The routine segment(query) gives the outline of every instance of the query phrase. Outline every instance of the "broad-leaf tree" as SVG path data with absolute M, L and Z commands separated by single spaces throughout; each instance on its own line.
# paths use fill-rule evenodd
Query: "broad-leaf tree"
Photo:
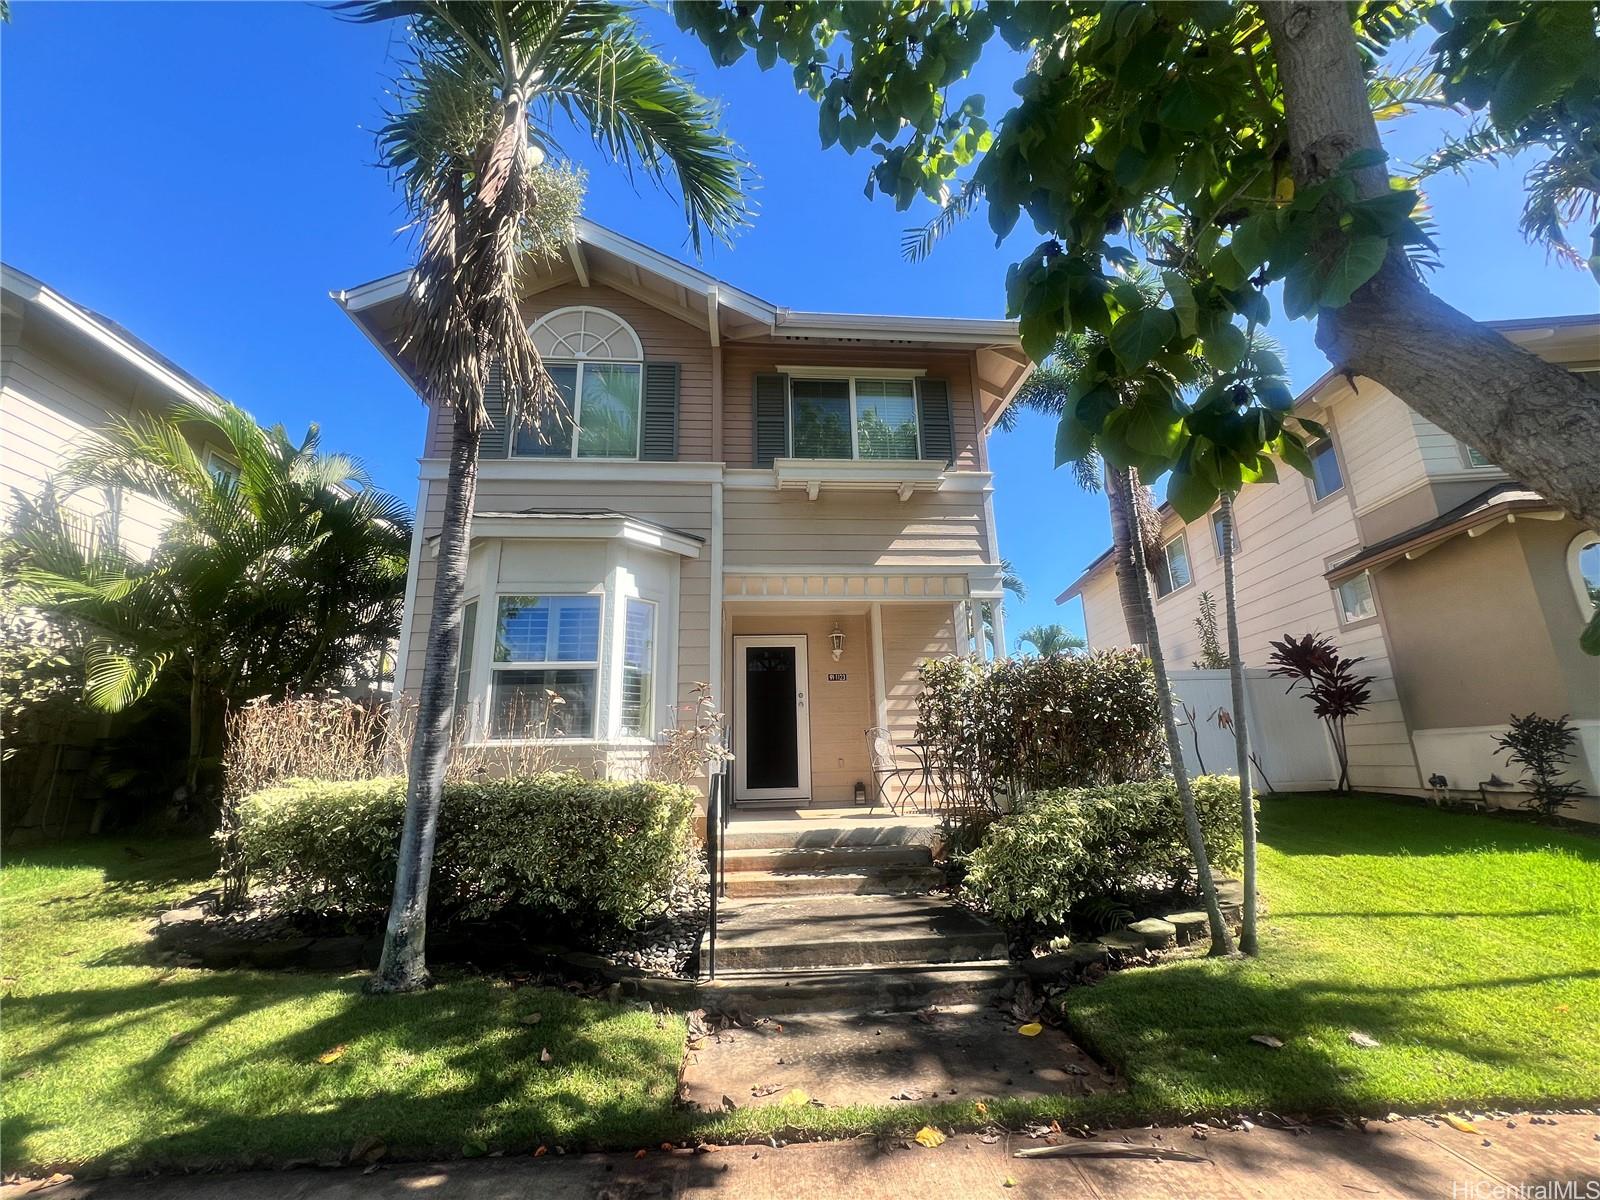
M 1268 287 L 1282 283 L 1285 315 L 1317 320 L 1317 341 L 1337 367 L 1378 381 L 1432 420 L 1580 518 L 1600 523 L 1600 386 L 1519 347 L 1430 294 L 1418 270 L 1434 253 L 1415 188 L 1391 176 L 1369 95 L 1387 48 L 1431 23 L 1438 32 L 1427 49 L 1446 101 L 1486 113 L 1500 138 L 1549 145 L 1560 129 L 1561 173 L 1569 181 L 1600 164 L 1591 115 L 1600 83 L 1596 0 L 1551 4 L 1499 0 L 1478 4 L 1361 2 L 1016 3 L 956 4 L 680 4 L 677 14 L 726 63 L 753 47 L 766 66 L 783 57 L 820 106 L 821 141 L 875 155 L 869 186 L 904 208 L 923 195 L 956 214 L 981 208 L 1002 237 L 1026 217 L 1043 240 L 1007 273 L 1008 302 L 1030 354 L 1042 361 L 1063 333 L 1092 328 L 1110 340 L 1100 368 L 1107 380 L 1161 367 L 1199 343 L 1215 366 L 1242 354 L 1248 327 L 1271 317 Z M 1089 391 L 1068 415 L 1111 461 L 1175 472 L 1169 498 L 1186 517 L 1249 480 L 1270 457 L 1304 469 L 1306 432 L 1287 425 L 1288 390 L 1246 410 L 1213 409 L 1210 430 L 1196 426 L 1183 396 L 1153 387 L 1133 407 L 1111 406 Z M 1013 106 L 991 126 L 983 97 L 954 92 L 994 37 L 1025 56 Z M 1137 259 L 1126 232 L 1162 212 L 1173 228 L 1157 256 L 1167 294 L 1154 304 L 1121 276 Z
M 403 22 L 416 61 L 400 81 L 394 110 L 379 139 L 383 160 L 399 177 L 408 207 L 420 229 L 420 253 L 407 296 L 404 341 L 424 401 L 453 415 L 450 455 L 395 890 L 374 991 L 406 991 L 428 983 L 424 952 L 427 895 L 437 817 L 446 767 L 480 436 L 487 419 L 482 396 L 494 368 L 522 420 L 537 429 L 570 420 L 532 342 L 519 305 L 523 276 L 539 248 L 562 238 L 549 222 L 550 188 L 537 169 L 554 143 L 554 119 L 559 116 L 578 127 L 630 175 L 636 168 L 658 183 L 675 177 L 696 247 L 704 231 L 723 236 L 744 220 L 744 166 L 733 143 L 720 132 L 717 111 L 646 40 L 629 5 L 599 2 L 389 0 L 343 6 L 353 20 Z
M 196 792 L 207 748 L 219 734 L 224 707 L 258 696 L 353 682 L 375 662 L 398 631 L 410 536 L 410 515 L 398 500 L 369 486 L 360 464 L 346 455 L 321 453 L 315 425 L 297 445 L 280 428 L 263 429 L 243 410 L 218 401 L 210 406 L 184 405 L 169 413 L 116 422 L 84 445 L 66 464 L 59 482 L 68 487 L 94 487 L 146 498 L 174 514 L 148 559 L 129 553 L 114 536 L 85 540 L 62 523 L 42 520 L 19 531 L 7 547 L 19 602 L 72 622 L 85 645 L 85 698 L 94 709 L 117 713 L 142 699 L 165 673 L 177 673 L 189 690 L 188 787 Z M 206 463 L 194 447 L 198 440 L 218 445 L 230 460 L 226 472 Z

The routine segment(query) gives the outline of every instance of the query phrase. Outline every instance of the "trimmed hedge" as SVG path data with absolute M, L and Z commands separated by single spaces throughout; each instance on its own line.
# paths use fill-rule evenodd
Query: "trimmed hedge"
M 1110 650 L 1086 654 L 1014 657 L 986 664 L 970 657 L 929 660 L 922 664 L 917 733 L 936 763 L 964 778 L 973 800 L 987 802 L 998 789 L 1018 794 L 1054 788 L 1089 787 L 1155 778 L 1167 764 L 1167 750 L 1152 669 L 1146 656 L 1134 650 Z
M 1167 890 L 1192 880 L 1194 870 L 1175 783 L 1171 779 L 1034 794 L 1019 810 L 994 823 L 968 861 L 963 890 L 966 897 L 1007 923 L 1028 926 L 1063 924 L 1074 906 L 1087 899 Z M 1213 871 L 1233 871 L 1243 865 L 1239 787 L 1235 777 L 1212 775 L 1193 780 L 1196 804 Z
M 585 929 L 630 928 L 660 913 L 702 867 L 694 827 L 696 792 L 683 786 L 660 783 L 591 781 L 575 775 L 543 775 L 446 784 L 441 806 L 430 896 L 430 916 L 436 921 L 483 918 L 512 906 L 557 916 Z M 248 796 L 240 805 L 240 848 L 253 883 L 266 884 L 272 907 L 287 914 L 339 914 L 361 923 L 381 918 L 390 903 L 404 812 L 405 782 L 400 777 L 346 782 L 295 781 Z

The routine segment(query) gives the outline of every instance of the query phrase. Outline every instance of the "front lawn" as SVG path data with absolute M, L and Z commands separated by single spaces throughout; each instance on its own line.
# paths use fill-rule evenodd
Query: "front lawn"
M 1074 1031 L 1093 1051 L 1121 1067 L 1131 1079 L 1134 1108 L 1151 1115 L 1241 1111 L 1384 1111 L 1462 1106 L 1551 1106 L 1600 1096 L 1600 840 L 1497 818 L 1445 812 L 1378 797 L 1265 797 L 1261 817 L 1261 882 L 1266 905 L 1259 962 L 1188 960 L 1156 969 L 1123 972 L 1068 995 L 1067 1016 Z M 1277 1036 L 1285 1045 L 1276 1051 L 1248 1040 L 1255 1033 Z M 1364 1050 L 1349 1040 L 1351 1032 L 1367 1033 L 1382 1045 Z
M 652 1144 L 673 1122 L 677 1075 L 686 1036 L 683 1020 L 458 974 L 424 995 L 377 998 L 361 994 L 362 977 L 171 968 L 152 963 L 145 932 L 163 903 L 191 894 L 209 878 L 214 861 L 204 843 L 100 841 L 11 854 L 0 878 L 6 1168 L 232 1163 L 338 1158 L 364 1138 L 380 1137 L 394 1155 L 452 1155 L 553 1146 Z M 537 1025 L 519 1019 L 540 1012 Z

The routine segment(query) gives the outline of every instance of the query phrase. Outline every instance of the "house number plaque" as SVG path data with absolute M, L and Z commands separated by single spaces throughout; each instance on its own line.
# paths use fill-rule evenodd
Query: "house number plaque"
M 847 681 L 847 673 L 840 672 L 838 673 L 829 673 L 827 677 L 828 682 L 842 682 Z

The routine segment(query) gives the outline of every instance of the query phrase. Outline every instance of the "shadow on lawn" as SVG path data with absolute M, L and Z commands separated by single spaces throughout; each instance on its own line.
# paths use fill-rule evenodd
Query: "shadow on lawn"
M 6 1016 L 19 1027 L 64 1031 L 61 1036 L 7 1064 L 12 1084 L 103 1057 L 108 1066 L 95 1088 L 95 1103 L 120 1114 L 146 1114 L 140 1129 L 122 1144 L 97 1156 L 101 1164 L 251 1166 L 297 1159 L 338 1160 L 363 1138 L 381 1138 L 395 1157 L 457 1156 L 492 1149 L 527 1152 L 542 1142 L 565 1147 L 652 1145 L 684 1121 L 675 1104 L 680 1049 L 638 1028 L 639 1013 L 542 989 L 513 993 L 477 979 L 454 980 L 421 995 L 374 997 L 360 993 L 361 979 L 182 971 L 132 987 L 15 997 Z M 251 1026 L 275 1007 L 325 1003 L 333 992 L 337 1010 L 269 1041 L 251 1037 Z M 49 1127 L 23 1107 L 8 1119 L 9 1166 L 43 1169 L 70 1164 L 41 1160 L 30 1135 Z M 97 1044 L 132 1037 L 152 1026 L 145 1053 L 97 1052 Z M 514 1018 L 522 1010 L 542 1011 L 545 1020 L 530 1028 Z M 334 1062 L 317 1061 L 334 1047 L 346 1047 Z M 184 1038 L 175 1045 L 166 1034 L 177 1022 Z M 553 1062 L 539 1061 L 548 1046 Z

